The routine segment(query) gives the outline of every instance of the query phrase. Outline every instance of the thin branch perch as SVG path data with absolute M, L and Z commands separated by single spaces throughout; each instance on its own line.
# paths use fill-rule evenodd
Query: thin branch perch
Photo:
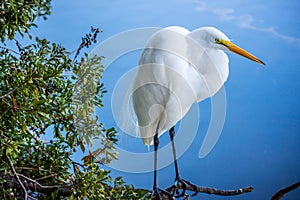
M 249 186 L 247 187 L 234 190 L 225 190 L 213 188 L 207 187 L 198 186 L 196 189 L 191 186 L 188 185 L 186 189 L 187 191 L 203 193 L 216 195 L 223 196 L 231 196 L 238 195 L 246 193 L 251 192 L 253 191 L 253 187 Z M 172 186 L 166 189 L 170 194 L 174 193 L 174 187 Z M 162 195 L 162 200 L 170 200 L 170 199 L 167 195 L 163 194 Z M 150 190 L 140 189 L 136 189 L 137 193 L 139 191 L 148 192 L 152 193 L 151 192 Z M 183 189 L 182 185 L 179 185 L 175 188 L 178 190 Z
M 238 195 L 246 193 L 251 192 L 253 191 L 253 187 L 249 186 L 249 187 L 242 188 L 234 190 L 223 190 L 214 188 L 204 187 L 198 186 L 197 189 L 192 188 L 194 187 L 188 186 L 187 185 L 187 190 L 195 192 L 210 194 L 218 195 L 223 196 L 231 196 Z M 172 187 L 171 187 L 166 190 L 171 191 L 172 191 Z M 182 189 L 182 187 L 177 187 L 177 189 Z

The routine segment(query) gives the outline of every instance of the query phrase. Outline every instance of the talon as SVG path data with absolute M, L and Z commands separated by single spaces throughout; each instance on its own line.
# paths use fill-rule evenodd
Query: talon
M 155 197 L 155 199 L 161 200 L 161 196 L 158 190 L 158 188 L 154 188 L 152 192 L 151 197 Z
M 174 186 L 176 190 L 175 191 L 177 195 L 177 196 L 174 197 L 176 198 L 185 197 L 183 196 L 187 195 L 186 192 L 187 186 L 189 186 L 193 187 L 195 191 L 191 196 L 196 196 L 198 193 L 197 189 L 198 187 L 190 182 L 186 180 L 181 178 L 177 178 L 177 179 Z M 183 192 L 179 193 L 179 189 L 176 189 L 176 188 L 179 184 L 179 182 L 182 186 L 182 191 Z
M 182 191 L 183 192 L 179 193 L 179 189 L 176 189 L 176 193 L 178 195 L 174 197 L 176 198 L 179 198 L 184 196 L 186 193 L 185 194 L 187 186 L 187 185 L 185 181 L 183 179 L 179 178 L 178 178 L 175 184 L 176 184 L 175 187 L 176 188 L 179 184 L 179 182 L 182 186 Z
M 164 194 L 168 196 L 170 200 L 171 198 L 172 200 L 174 199 L 172 195 L 167 191 L 159 188 L 157 187 L 156 187 L 154 188 L 153 189 L 151 197 L 155 197 L 155 199 L 162 200 L 161 194 Z
M 198 187 L 194 184 L 188 181 L 183 179 L 187 184 L 194 188 L 195 192 L 190 196 L 196 196 L 198 193 L 197 189 Z

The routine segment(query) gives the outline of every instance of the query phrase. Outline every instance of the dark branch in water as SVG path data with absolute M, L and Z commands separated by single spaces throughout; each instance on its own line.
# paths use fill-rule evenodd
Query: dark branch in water
M 271 199 L 272 200 L 277 200 L 281 199 L 284 195 L 293 190 L 298 188 L 299 186 L 300 188 L 300 182 L 298 182 L 294 184 L 280 190 L 275 194 L 273 196 Z

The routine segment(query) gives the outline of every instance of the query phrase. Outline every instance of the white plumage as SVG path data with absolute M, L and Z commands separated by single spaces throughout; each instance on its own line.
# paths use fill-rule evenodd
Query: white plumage
M 153 138 L 158 127 L 158 136 L 174 126 L 178 121 L 182 119 L 189 110 L 192 104 L 203 100 L 214 95 L 222 86 L 227 79 L 229 71 L 228 62 L 228 58 L 224 51 L 229 50 L 244 56 L 259 63 L 265 64 L 255 57 L 230 42 L 227 36 L 215 28 L 211 27 L 206 27 L 200 28 L 191 32 L 184 28 L 175 26 L 164 28 L 153 34 L 147 43 L 140 57 L 138 70 L 131 86 L 130 92 L 132 100 L 134 112 L 136 115 L 141 136 L 145 145 L 153 145 Z

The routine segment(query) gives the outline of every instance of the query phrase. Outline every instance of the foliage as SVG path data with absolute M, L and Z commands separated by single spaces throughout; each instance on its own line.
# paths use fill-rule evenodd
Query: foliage
M 50 13 L 50 0 L 2 0 L 0 3 L 0 24 L 1 26 L 0 31 L 1 41 L 4 42 L 6 35 L 9 39 L 13 39 L 17 32 L 22 35 L 25 33 L 28 34 L 28 30 L 29 30 L 31 26 L 36 26 L 33 21 L 38 17 L 42 17 L 45 19 Z
M 110 199 L 114 200 L 121 199 L 146 199 L 146 197 L 143 197 L 143 192 L 138 193 L 134 191 L 134 186 L 125 185 L 121 177 L 117 177 L 114 181 L 108 174 L 110 172 L 103 170 L 102 171 L 96 163 L 90 165 L 81 172 L 77 167 L 76 178 L 76 187 L 78 187 L 77 191 L 77 195 L 87 197 L 87 199 Z M 100 180 L 99 177 L 104 177 Z M 72 199 L 73 195 L 69 198 Z
M 0 16 L 2 45 L 0 47 L 0 152 L 0 194 L 3 199 L 28 199 L 32 198 L 39 199 L 140 199 L 143 195 L 135 192 L 133 186 L 126 185 L 121 178 L 112 179 L 107 170 L 101 169 L 102 164 L 107 164 L 113 159 L 117 158 L 115 146 L 117 142 L 115 129 L 111 128 L 106 129 L 103 123 L 99 122 L 98 118 L 93 112 L 102 107 L 102 98 L 105 93 L 104 85 L 99 81 L 103 72 L 103 68 L 100 62 L 102 57 L 89 57 L 85 54 L 80 62 L 73 61 L 69 52 L 62 46 L 43 39 L 36 38 L 30 45 L 23 47 L 14 37 L 16 33 L 27 34 L 31 26 L 35 26 L 34 21 L 35 17 L 50 15 L 50 1 L 11 0 L 1 2 Z M 16 41 L 16 50 L 8 49 L 4 43 L 7 37 Z M 97 149 L 92 152 L 87 152 L 86 147 L 92 145 L 95 138 L 100 141 Z M 85 37 L 94 42 L 99 29 L 92 29 L 91 33 Z M 84 155 L 83 159 L 84 163 L 76 160 L 74 154 L 78 151 L 82 151 Z M 77 52 L 76 57 L 84 46 L 90 46 L 88 42 L 81 45 Z

